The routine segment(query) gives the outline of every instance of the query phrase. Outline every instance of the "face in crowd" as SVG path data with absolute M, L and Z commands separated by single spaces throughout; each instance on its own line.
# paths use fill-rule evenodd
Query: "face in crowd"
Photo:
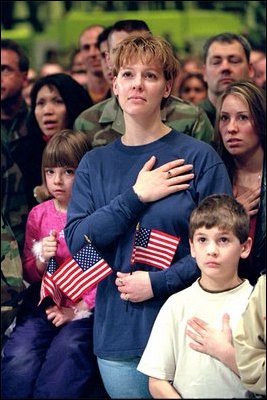
M 247 60 L 245 52 L 242 46 L 237 40 L 230 43 L 214 41 L 210 46 L 207 55 L 206 61 L 204 67 L 204 77 L 208 85 L 208 94 L 216 97 L 219 96 L 230 83 L 244 79 L 247 79 L 253 75 L 252 67 Z
M 239 158 L 248 157 L 256 151 L 261 148 L 261 143 L 259 134 L 255 128 L 252 116 L 247 103 L 237 95 L 229 94 L 223 101 L 219 117 L 219 131 L 225 148 L 231 155 Z
M 207 88 L 205 82 L 201 79 L 196 76 L 188 76 L 190 77 L 184 79 L 180 87 L 180 97 L 185 100 L 189 101 L 195 104 L 197 104 L 203 100 L 207 97 Z
M 56 132 L 61 130 L 68 125 L 67 118 L 67 111 L 66 106 L 58 90 L 55 86 L 51 86 L 45 85 L 39 91 L 36 98 L 35 115 L 38 124 L 44 136 L 48 139 L 53 136 Z
M 94 26 L 83 32 L 80 38 L 80 49 L 83 55 L 84 64 L 85 64 L 87 71 L 94 75 L 102 75 L 102 71 L 100 55 L 100 51 L 97 46 L 97 41 L 98 35 L 102 32 L 104 28 L 100 26 Z
M 19 57 L 15 51 L 7 49 L 1 49 L 1 98 L 2 106 L 9 102 L 13 103 L 20 97 L 22 93 L 22 89 L 27 86 L 27 72 L 20 71 L 19 66 Z

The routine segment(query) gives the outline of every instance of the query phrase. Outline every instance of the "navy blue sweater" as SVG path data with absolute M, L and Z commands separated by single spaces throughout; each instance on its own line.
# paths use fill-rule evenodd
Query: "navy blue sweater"
M 70 203 L 68 209 L 68 217 L 65 233 L 66 241 L 72 254 L 76 253 L 85 243 L 83 234 L 86 234 L 115 272 L 98 284 L 95 313 L 94 346 L 95 354 L 102 358 L 123 358 L 141 356 L 146 344 L 155 319 L 162 305 L 170 295 L 191 285 L 199 275 L 199 271 L 194 260 L 190 255 L 188 237 L 188 225 L 191 212 L 203 198 L 214 193 L 223 193 L 232 194 L 231 184 L 223 162 L 211 146 L 189 136 L 172 130 L 169 134 L 150 144 L 139 146 L 124 146 L 120 139 L 106 146 L 94 149 L 86 154 L 81 161 L 77 170 Z M 126 308 L 126 302 L 122 300 L 115 284 L 116 271 L 129 272 L 136 226 L 138 222 L 143 227 L 156 229 L 181 238 L 172 266 L 165 271 L 143 264 L 135 264 L 134 270 L 149 271 L 154 297 L 146 302 L 130 303 Z M 153 154 L 157 160 L 155 168 L 177 158 L 184 158 L 186 163 L 193 164 L 194 179 L 190 183 L 190 188 L 152 203 L 143 204 L 132 189 L 140 170 Z

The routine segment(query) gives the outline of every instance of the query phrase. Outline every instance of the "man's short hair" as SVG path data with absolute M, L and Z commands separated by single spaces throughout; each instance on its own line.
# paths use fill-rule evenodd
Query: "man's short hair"
M 18 62 L 18 66 L 20 71 L 23 72 L 28 72 L 30 63 L 29 64 L 29 59 L 25 52 L 22 48 L 16 41 L 9 39 L 1 39 L 1 50 L 11 50 L 15 52 L 18 56 L 19 61 Z
M 244 50 L 246 58 L 249 64 L 250 58 L 251 46 L 249 42 L 244 36 L 236 34 L 230 32 L 226 32 L 211 37 L 206 41 L 203 47 L 203 57 L 204 63 L 206 63 L 208 52 L 210 47 L 212 43 L 216 42 L 223 43 L 228 43 L 230 44 L 236 41 L 240 43 Z
M 146 22 L 142 20 L 128 19 L 130 20 L 121 20 L 114 23 L 114 25 L 113 25 L 110 33 L 114 32 L 115 31 L 124 31 L 128 33 L 130 33 L 134 31 L 146 31 L 151 33 L 149 28 Z
M 105 28 L 98 36 L 97 41 L 97 46 L 99 50 L 100 48 L 100 44 L 105 41 L 107 41 L 109 34 L 112 31 L 113 27 L 114 26 L 109 26 Z

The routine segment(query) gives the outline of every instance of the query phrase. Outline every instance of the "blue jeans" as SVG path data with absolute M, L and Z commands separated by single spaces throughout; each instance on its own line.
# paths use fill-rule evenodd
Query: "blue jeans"
M 37 307 L 35 302 L 30 303 L 31 297 L 22 305 L 23 313 L 19 313 L 16 326 L 10 337 L 4 345 L 2 363 L 2 390 L 1 399 L 27 399 L 31 398 L 48 399 L 77 399 L 81 398 L 94 389 L 94 382 L 98 369 L 97 360 L 93 353 L 93 315 L 87 318 L 70 322 L 57 328 L 48 320 L 42 307 Z
M 148 399 L 152 398 L 148 388 L 148 377 L 140 372 L 136 369 L 141 357 L 131 358 L 129 359 L 113 360 L 102 359 L 98 357 L 97 359 L 99 368 L 105 388 L 110 397 L 117 399 L 124 398 L 122 399 L 141 398 Z

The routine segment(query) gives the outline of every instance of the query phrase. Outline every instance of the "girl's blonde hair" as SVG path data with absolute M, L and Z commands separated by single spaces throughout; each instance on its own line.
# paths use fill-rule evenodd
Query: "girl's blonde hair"
M 141 60 L 143 63 L 148 64 L 153 63 L 162 68 L 164 76 L 167 81 L 174 81 L 178 74 L 180 69 L 180 64 L 173 51 L 171 44 L 162 37 L 153 36 L 149 33 L 136 36 L 132 35 L 122 41 L 114 48 L 112 53 L 113 69 L 114 76 L 117 76 L 121 67 L 131 62 Z

